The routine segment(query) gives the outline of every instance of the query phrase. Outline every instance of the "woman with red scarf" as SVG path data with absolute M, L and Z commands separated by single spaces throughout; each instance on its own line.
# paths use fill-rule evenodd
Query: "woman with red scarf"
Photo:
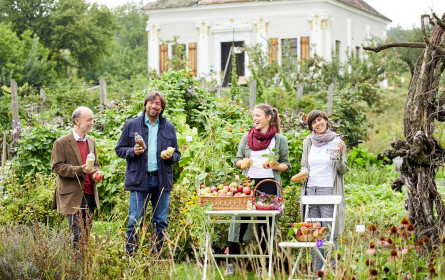
M 251 159 L 251 164 L 244 169 L 242 173 L 255 182 L 255 186 L 263 180 L 268 179 L 273 179 L 281 184 L 281 179 L 279 172 L 287 171 L 290 167 L 288 145 L 286 137 L 280 134 L 280 122 L 277 109 L 265 104 L 260 104 L 255 106 L 253 113 L 253 119 L 254 125 L 247 134 L 245 134 L 241 140 L 236 158 L 234 162 L 235 166 L 241 169 L 243 160 L 247 158 Z M 242 241 L 257 240 L 253 235 L 253 231 L 250 224 L 243 224 L 231 224 L 229 231 L 229 254 L 240 254 Z M 271 195 L 281 195 L 279 188 L 274 182 L 263 182 L 256 190 Z M 262 252 L 266 252 L 267 243 L 262 232 L 266 233 L 266 224 L 260 224 L 257 228 L 258 237 L 260 241 Z M 277 149 L 278 163 L 267 165 L 263 164 L 267 158 L 262 155 L 273 153 L 272 149 Z M 234 263 L 229 263 L 226 270 L 225 275 L 233 275 L 235 270 Z M 261 274 L 261 267 L 257 269 L 257 274 Z

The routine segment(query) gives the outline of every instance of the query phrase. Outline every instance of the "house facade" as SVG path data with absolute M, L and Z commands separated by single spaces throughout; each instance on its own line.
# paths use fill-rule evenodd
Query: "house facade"
M 167 70 L 167 62 L 174 49 L 171 42 L 176 35 L 177 42 L 183 46 L 190 67 L 198 77 L 206 76 L 210 73 L 222 73 L 226 68 L 232 44 L 236 46 L 260 44 L 261 48 L 271 57 L 280 60 L 284 47 L 289 48 L 295 58 L 299 60 L 307 58 L 315 54 L 330 59 L 332 52 L 344 60 L 347 50 L 361 52 L 361 44 L 374 37 L 386 38 L 386 25 L 391 21 L 361 0 L 204 0 L 160 0 L 142 7 L 149 16 L 146 29 L 148 36 L 148 68 L 161 73 Z M 248 53 L 237 53 L 239 73 L 243 76 L 249 77 L 248 62 Z

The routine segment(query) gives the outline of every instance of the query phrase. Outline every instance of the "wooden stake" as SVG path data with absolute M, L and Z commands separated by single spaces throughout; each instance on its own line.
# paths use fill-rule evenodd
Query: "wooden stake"
M 328 95 L 327 106 L 326 113 L 329 117 L 332 114 L 333 104 L 334 86 L 334 83 L 331 83 L 328 88 Z
M 249 105 L 249 108 L 252 113 L 256 104 L 256 96 L 257 84 L 257 80 L 252 80 L 250 87 Z
M 102 78 L 100 78 L 100 111 L 102 112 L 106 103 L 106 98 L 107 94 L 106 89 L 106 81 Z
M 12 112 L 12 120 L 16 125 L 19 121 L 18 100 L 18 97 L 17 84 L 15 80 L 11 79 L 11 94 Z

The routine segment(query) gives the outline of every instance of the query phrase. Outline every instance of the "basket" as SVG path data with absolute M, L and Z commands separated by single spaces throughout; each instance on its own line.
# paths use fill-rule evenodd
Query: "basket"
M 247 202 L 251 199 L 252 195 L 247 195 L 249 196 L 232 196 L 228 197 L 224 196 L 199 196 L 198 199 L 198 203 L 200 207 L 201 207 L 205 206 L 209 201 L 212 205 L 212 210 L 246 210 L 247 208 Z
M 323 228 L 317 228 L 319 229 L 312 228 L 308 228 L 308 232 L 305 234 L 297 235 L 296 237 L 297 241 L 302 242 L 314 242 L 320 239 L 324 240 L 326 236 L 326 229 L 325 227 Z M 317 231 L 317 235 L 314 235 L 314 231 Z M 321 233 L 320 229 L 324 229 L 323 233 L 322 231 Z
M 270 179 L 266 179 L 262 181 L 255 186 L 252 197 L 252 205 L 255 205 L 257 211 L 258 210 L 276 210 L 276 206 L 270 205 L 261 205 L 256 203 L 256 199 L 255 194 L 258 187 L 260 185 L 264 182 L 270 181 L 276 183 L 274 184 L 278 185 L 281 190 L 281 196 L 278 200 L 281 206 L 283 202 L 283 190 L 281 186 L 277 181 Z

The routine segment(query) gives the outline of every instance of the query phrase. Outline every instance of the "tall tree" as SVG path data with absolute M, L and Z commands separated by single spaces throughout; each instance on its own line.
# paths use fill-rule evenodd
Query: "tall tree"
M 0 3 L 0 22 L 8 22 L 12 24 L 12 30 L 19 34 L 23 34 L 26 30 L 30 30 L 42 38 L 42 34 L 47 34 L 48 30 L 48 17 L 51 12 L 54 2 L 54 0 L 2 0 Z
M 414 27 L 414 25 L 412 29 L 404 29 L 398 25 L 397 27 L 393 27 L 389 30 L 388 35 L 388 41 L 395 42 L 423 42 L 423 38 L 421 29 Z M 422 51 L 421 49 L 402 48 L 397 51 L 399 58 L 407 64 L 410 70 L 411 75 L 415 74 L 414 73 L 416 62 L 418 58 Z M 430 29 L 429 24 L 425 28 Z
M 423 49 L 416 63 L 408 91 L 404 115 L 404 132 L 405 140 L 398 140 L 391 144 L 393 149 L 387 150 L 379 157 L 392 159 L 398 156 L 403 158 L 400 177 L 391 182 L 393 189 L 401 191 L 402 186 L 406 185 L 408 218 L 416 227 L 416 238 L 421 239 L 425 236 L 429 236 L 436 244 L 445 231 L 445 209 L 444 204 L 435 182 L 435 176 L 439 168 L 445 161 L 445 149 L 434 136 L 435 121 L 445 121 L 445 92 L 439 91 L 441 77 L 445 68 L 445 39 L 444 35 L 445 29 L 445 13 L 440 20 L 434 13 L 432 17 L 423 15 L 421 23 L 423 39 L 423 43 L 415 42 L 393 43 L 372 48 L 364 48 L 373 51 L 379 51 L 392 47 L 406 47 Z M 423 22 L 428 18 L 433 24 L 432 32 L 428 32 Z
M 118 7 L 112 11 L 115 15 L 117 28 L 115 34 L 111 47 L 111 55 L 104 60 L 103 74 L 118 81 L 131 79 L 132 76 L 136 74 L 147 74 L 147 59 L 148 55 L 147 50 L 147 33 L 145 32 L 146 24 L 148 17 L 137 5 L 131 4 L 127 4 Z
M 27 83 L 34 85 L 41 85 L 51 80 L 55 75 L 54 69 L 55 63 L 47 60 L 49 52 L 40 42 L 37 35 L 32 36 L 30 30 L 26 31 L 19 37 L 11 28 L 11 23 L 6 24 L 0 22 L 0 87 L 3 85 L 9 85 L 10 79 L 14 79 L 18 82 Z
M 111 42 L 114 35 L 115 26 L 115 17 L 107 7 L 94 4 L 90 6 L 83 0 L 59 0 L 54 6 L 49 18 L 49 22 L 51 30 L 51 35 L 49 39 L 49 44 L 53 50 L 53 55 L 57 59 L 60 66 L 65 67 L 69 66 L 77 68 L 82 74 L 95 70 L 99 67 L 104 57 L 109 54 Z
M 75 68 L 81 76 L 100 67 L 104 57 L 110 53 L 110 46 L 116 30 L 115 18 L 112 12 L 105 6 L 91 5 L 82 0 L 1 0 L 0 5 L 0 22 L 10 23 L 12 30 L 20 36 L 28 30 L 39 37 L 42 44 L 50 50 L 49 56 L 51 60 L 57 61 L 59 74 L 64 75 L 69 67 Z

